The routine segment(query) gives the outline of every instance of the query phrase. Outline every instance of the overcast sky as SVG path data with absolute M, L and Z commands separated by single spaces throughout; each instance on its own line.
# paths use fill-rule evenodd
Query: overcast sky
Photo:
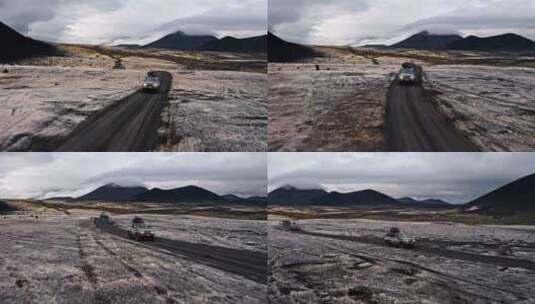
M 267 0 L 100 0 L 0 0 L 0 20 L 19 31 L 32 37 L 48 41 L 59 42 L 101 44 L 136 43 L 148 43 L 169 33 L 181 30 L 194 34 L 214 34 L 218 36 L 232 35 L 238 37 L 245 37 L 265 34 L 267 23 Z
M 329 191 L 349 192 L 370 189 L 376 190 L 396 198 L 408 196 L 421 199 L 430 198 L 439 198 L 454 203 L 464 203 L 518 178 L 535 173 L 535 153 L 269 153 L 268 164 L 269 191 L 281 186 L 290 185 L 300 188 L 323 188 Z
M 535 40 L 535 0 L 366 0 L 269 0 L 269 28 L 283 38 L 298 42 L 312 44 L 337 45 L 392 44 L 422 30 L 427 30 L 437 33 L 460 33 L 464 35 L 474 35 L 486 36 L 514 32 Z
M 59 196 L 79 196 L 108 183 L 115 183 L 125 186 L 135 186 L 142 185 L 150 188 L 157 187 L 167 189 L 190 185 L 197 185 L 222 195 L 231 193 L 243 196 L 267 195 L 266 153 L 0 153 L 0 198 L 39 198 Z

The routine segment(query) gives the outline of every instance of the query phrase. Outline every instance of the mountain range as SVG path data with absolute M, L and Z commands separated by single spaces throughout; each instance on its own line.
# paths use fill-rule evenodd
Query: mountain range
M 285 186 L 271 191 L 268 195 L 268 200 L 269 204 L 289 206 L 320 206 L 343 207 L 392 208 L 402 208 L 406 207 L 415 208 L 460 208 L 461 211 L 468 212 L 473 212 L 498 215 L 509 215 L 535 212 L 535 173 L 534 174 L 521 178 L 490 192 L 466 204 L 457 206 L 453 205 L 441 200 L 435 199 L 417 200 L 413 198 L 407 197 L 396 199 L 382 193 L 372 190 L 366 190 L 347 193 L 333 192 L 327 192 L 322 189 L 300 189 L 289 186 Z
M 209 51 L 228 52 L 251 53 L 267 53 L 267 38 L 266 34 L 265 35 L 241 39 L 228 36 L 205 44 L 198 48 L 198 50 Z
M 430 50 L 435 50 L 442 49 L 446 46 L 452 43 L 463 39 L 463 37 L 459 35 L 435 35 L 430 33 L 426 31 L 424 31 L 413 35 L 406 39 L 391 46 L 393 48 L 423 49 Z
M 451 207 L 451 205 L 443 201 L 431 199 L 420 201 L 410 198 L 406 198 L 396 199 L 374 190 L 369 189 L 365 190 L 346 193 L 335 192 L 328 192 L 322 189 L 300 189 L 290 186 L 285 186 L 271 191 L 268 195 L 268 202 L 272 204 L 296 206 L 322 206 L 345 207 L 379 207 L 386 208 L 423 207 L 427 208 L 446 207 Z
M 450 207 L 453 206 L 449 203 L 443 200 L 437 199 L 429 199 L 419 200 L 409 197 L 405 197 L 403 198 L 398 198 L 397 201 L 404 203 L 410 206 L 411 205 L 431 207 Z
M 187 51 L 188 50 L 196 50 L 202 46 L 208 43 L 219 40 L 215 36 L 207 35 L 189 35 L 181 31 L 177 31 L 177 32 L 167 35 L 151 43 L 144 46 L 146 48 L 156 48 Z
M 59 53 L 56 47 L 50 44 L 29 38 L 17 32 L 5 24 L 0 21 L 0 40 L 3 44 L 0 48 L 0 62 L 10 62 L 38 56 L 45 56 L 58 55 Z
M 114 183 L 110 183 L 102 186 L 84 195 L 77 198 L 61 198 L 61 200 L 72 201 L 101 201 L 124 202 L 132 201 L 141 202 L 178 203 L 201 203 L 240 204 L 265 205 L 267 199 L 262 197 L 254 197 L 244 198 L 234 195 L 227 195 L 221 196 L 203 188 L 195 186 L 188 186 L 171 189 L 166 189 L 154 188 L 150 189 L 143 187 L 124 187 Z
M 9 212 L 16 211 L 16 209 L 6 203 L 2 201 L 0 201 L 0 214 L 8 213 Z
M 473 35 L 464 38 L 459 35 L 443 35 L 433 34 L 427 31 L 423 31 L 413 35 L 406 39 L 390 46 L 392 48 L 402 48 L 426 50 L 453 50 L 476 51 L 496 52 L 501 51 L 513 51 L 517 52 L 530 51 L 535 51 L 535 42 L 520 35 L 510 33 L 501 35 L 481 38 Z
M 468 212 L 475 212 L 493 214 L 510 214 L 531 212 L 535 212 L 535 173 L 516 180 L 486 194 L 470 202 L 463 206 L 463 209 Z
M 177 31 L 142 47 L 145 48 L 156 48 L 176 50 L 187 51 L 214 51 L 225 52 L 248 53 L 267 53 L 267 36 L 265 35 L 241 39 L 227 36 L 221 39 L 210 35 L 190 35 L 181 31 Z M 132 44 L 126 47 L 133 47 Z
M 314 50 L 310 47 L 294 43 L 288 42 L 284 40 L 269 32 L 267 41 L 268 47 L 268 62 L 290 62 L 297 61 L 309 58 L 317 57 L 321 57 L 322 55 Z

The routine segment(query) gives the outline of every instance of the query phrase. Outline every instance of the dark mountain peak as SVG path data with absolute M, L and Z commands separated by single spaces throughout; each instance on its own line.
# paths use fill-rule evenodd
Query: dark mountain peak
M 405 203 L 418 203 L 419 201 L 411 197 L 404 197 L 396 199 L 400 202 Z
M 204 202 L 217 202 L 224 201 L 224 199 L 218 195 L 210 191 L 200 187 L 192 185 L 173 189 L 164 190 L 164 189 L 155 188 L 135 196 L 133 200 L 139 201 L 154 202 L 187 202 L 191 203 Z
M 340 206 L 366 206 L 375 207 L 388 205 L 392 206 L 395 205 L 399 205 L 399 202 L 393 198 L 380 192 L 370 189 L 366 189 L 364 190 L 346 193 L 335 192 L 331 192 L 320 197 L 315 198 L 312 202 L 319 205 Z
M 271 191 L 268 195 L 268 201 L 271 203 L 280 203 L 301 204 L 305 204 L 309 202 L 314 198 L 319 197 L 327 193 L 324 189 L 300 189 L 294 186 L 290 185 L 286 185 Z
M 430 50 L 439 49 L 451 43 L 462 39 L 461 35 L 453 34 L 442 35 L 438 34 L 434 34 L 428 31 L 423 31 L 413 35 L 406 39 L 391 46 L 393 48 L 398 48 L 419 49 Z
M 6 24 L 0 21 L 0 33 L 2 33 L 2 35 L 7 35 L 9 34 L 15 36 L 19 36 L 24 37 L 24 36 L 16 31 Z
M 267 40 L 266 35 L 262 35 L 264 36 L 259 36 L 247 38 L 238 38 L 227 36 L 221 39 L 208 42 L 200 47 L 199 50 L 210 51 L 226 52 L 245 53 L 267 53 Z
M 278 189 L 289 190 L 297 190 L 297 188 L 291 185 L 285 185 L 281 187 Z
M 0 49 L 0 62 L 10 62 L 24 59 L 32 57 L 43 56 L 59 55 L 59 54 L 56 48 L 49 44 L 26 37 L 0 21 L 0 41 L 2 42 L 2 46 Z
M 107 201 L 127 201 L 131 199 L 135 196 L 147 191 L 148 189 L 144 187 L 140 186 L 134 187 L 123 187 L 118 184 L 114 183 L 109 183 L 94 190 L 87 194 L 77 198 L 77 200 L 88 201 L 98 200 Z
M 371 195 L 386 195 L 382 193 L 372 189 L 363 189 L 365 190 L 358 191 L 356 191 L 362 193 L 360 194 Z
M 294 43 L 288 42 L 278 37 L 269 31 L 267 36 L 268 54 L 268 62 L 292 62 L 299 61 L 315 57 L 322 57 L 322 55 L 310 47 Z
M 176 190 L 181 189 L 179 190 L 190 191 L 195 191 L 197 190 L 208 191 L 203 188 L 197 186 L 191 185 L 186 186 L 177 188 L 174 189 Z
M 118 184 L 114 183 L 107 183 L 109 184 L 105 184 L 105 185 L 101 187 L 104 188 L 121 188 L 123 187 Z
M 267 199 L 266 197 L 256 196 L 248 197 L 244 197 L 232 194 L 229 194 L 221 196 L 227 203 L 234 204 L 242 204 L 252 206 L 257 206 L 266 207 Z
M 18 210 L 14 207 L 6 203 L 7 202 L 0 201 L 0 214 L 3 214 L 15 211 L 17 211 Z
M 528 39 L 520 35 L 513 33 L 506 33 L 501 35 L 497 35 L 494 37 L 511 38 Z
M 230 36 L 226 36 L 222 38 L 219 40 L 224 41 L 228 40 L 231 41 L 236 41 L 240 39 Z
M 446 207 L 451 205 L 450 203 L 440 199 L 424 199 L 426 200 L 422 200 L 421 202 L 428 205 L 442 206 Z
M 498 214 L 516 214 L 528 212 L 535 212 L 535 174 L 530 174 L 532 175 L 525 176 L 492 191 L 470 202 L 464 206 L 464 210 L 469 211 Z
M 440 199 L 430 199 L 418 200 L 411 197 L 404 197 L 402 198 L 398 198 L 397 201 L 410 206 L 415 207 L 449 207 L 452 205 Z
M 477 51 L 489 52 L 496 51 L 512 51 L 516 52 L 529 51 L 535 51 L 535 42 L 529 39 L 514 33 L 508 33 L 489 37 L 483 37 L 483 38 L 472 35 L 458 41 L 453 42 L 444 46 L 444 49 L 454 50 Z
M 156 41 L 144 46 L 146 48 L 157 48 L 177 50 L 196 50 L 202 46 L 210 42 L 219 40 L 215 36 L 209 35 L 190 35 L 182 31 L 178 31 L 167 35 Z

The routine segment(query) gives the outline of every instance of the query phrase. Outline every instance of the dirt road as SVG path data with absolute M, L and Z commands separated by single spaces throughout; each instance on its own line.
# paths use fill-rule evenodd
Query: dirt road
M 132 151 L 141 152 L 150 151 L 156 146 L 158 139 L 157 130 L 161 123 L 161 112 L 167 100 L 167 95 L 172 83 L 172 75 L 167 72 L 158 72 L 161 82 L 161 88 L 159 93 L 147 93 L 140 91 L 136 92 L 100 114 L 90 121 L 81 125 L 55 150 L 59 152 L 128 152 Z
M 426 91 L 420 81 L 410 85 L 403 85 L 397 79 L 392 83 L 387 96 L 386 121 L 386 132 L 385 136 L 386 140 L 387 150 L 394 152 L 474 152 L 479 150 L 476 146 L 460 133 L 444 114 L 439 111 L 433 103 L 430 93 Z M 422 78 L 424 74 L 420 66 L 417 69 L 418 78 Z
M 446 249 L 444 246 L 448 242 L 439 241 L 435 242 L 431 240 L 426 240 L 424 241 L 419 241 L 413 250 L 421 253 L 441 256 L 447 258 L 479 263 L 495 265 L 501 267 L 518 267 L 535 271 L 535 261 L 504 257 L 500 256 L 482 255 Z M 386 246 L 386 245 L 381 238 L 373 236 L 351 236 L 327 234 L 307 231 L 301 230 L 303 231 L 294 231 L 297 233 L 313 236 L 363 243 L 378 246 Z
M 187 258 L 199 263 L 228 272 L 237 274 L 256 282 L 263 284 L 267 284 L 267 254 L 260 252 L 228 248 L 168 239 L 156 237 L 155 242 L 146 242 L 141 244 L 151 247 L 164 250 L 169 254 Z M 95 219 L 95 224 L 100 230 L 122 238 L 128 238 L 128 231 L 109 224 L 99 219 Z

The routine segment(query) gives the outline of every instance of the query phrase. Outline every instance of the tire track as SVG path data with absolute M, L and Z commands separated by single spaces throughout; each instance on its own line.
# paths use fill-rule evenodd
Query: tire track
M 535 271 L 535 262 L 533 261 L 520 259 L 515 259 L 498 256 L 481 255 L 441 248 L 434 245 L 440 245 L 440 242 L 435 244 L 431 241 L 427 241 L 426 243 L 422 244 L 417 243 L 416 247 L 412 250 L 428 254 L 454 259 L 497 266 L 512 268 L 513 267 L 523 268 L 528 270 Z M 387 247 L 381 238 L 372 236 L 354 236 L 336 235 L 313 232 L 303 231 L 293 231 L 296 233 L 305 235 L 335 239 L 356 242 L 378 246 Z
M 167 239 L 156 237 L 154 242 L 145 242 L 143 246 L 165 250 L 162 252 L 170 255 L 189 259 L 195 262 L 202 264 L 221 270 L 239 275 L 263 285 L 267 284 L 267 253 L 260 252 L 241 249 L 235 249 L 210 245 L 194 243 L 183 241 Z M 124 230 L 110 225 L 103 222 L 96 218 L 94 223 L 100 230 L 128 240 L 128 233 Z
M 421 81 L 409 86 L 400 84 L 399 80 L 396 78 L 391 85 L 386 99 L 387 107 L 385 119 L 385 136 L 388 151 L 397 152 L 474 152 L 479 151 L 479 148 L 455 128 L 454 124 L 449 121 L 445 114 L 440 111 L 433 103 L 429 94 L 425 90 Z M 424 76 L 422 68 L 417 66 L 417 74 L 420 79 Z
M 156 94 L 137 92 L 117 103 L 101 113 L 90 121 L 81 125 L 62 143 L 55 150 L 59 152 L 124 152 L 137 151 L 141 152 L 150 151 L 155 148 L 158 143 L 157 129 L 162 125 L 161 114 L 167 101 L 167 96 L 172 84 L 172 75 L 167 72 L 157 72 L 161 80 L 161 91 Z

